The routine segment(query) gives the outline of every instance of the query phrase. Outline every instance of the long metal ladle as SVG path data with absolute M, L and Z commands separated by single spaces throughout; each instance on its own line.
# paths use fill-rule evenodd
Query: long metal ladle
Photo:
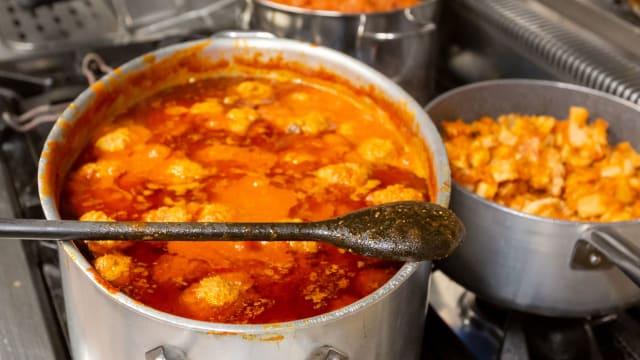
M 9 238 L 31 240 L 179 240 L 200 241 L 245 240 L 278 241 L 312 240 L 325 242 L 365 255 L 394 260 L 407 261 L 435 260 L 446 257 L 458 247 L 464 234 L 464 226 L 454 213 L 446 208 L 432 203 L 412 201 L 405 201 L 369 207 L 330 220 L 301 223 L 248 223 L 110 222 L 92 222 L 65 220 L 0 219 L 0 238 Z

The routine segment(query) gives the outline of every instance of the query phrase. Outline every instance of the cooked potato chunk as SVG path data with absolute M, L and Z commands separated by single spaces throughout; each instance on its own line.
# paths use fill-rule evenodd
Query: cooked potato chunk
M 636 217 L 632 205 L 640 201 L 638 194 L 640 182 L 640 155 L 626 142 L 610 147 L 607 137 L 607 122 L 599 118 L 588 124 L 589 113 L 586 108 L 570 107 L 567 121 L 561 121 L 549 116 L 530 116 L 511 114 L 500 116 L 495 120 L 485 117 L 467 125 L 460 120 L 442 123 L 446 134 L 445 145 L 449 156 L 454 180 L 483 197 L 525 212 L 537 215 L 571 220 L 592 221 L 620 221 Z

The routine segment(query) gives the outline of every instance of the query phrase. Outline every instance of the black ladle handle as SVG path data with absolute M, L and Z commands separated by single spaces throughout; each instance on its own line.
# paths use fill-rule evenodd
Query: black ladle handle
M 189 240 L 194 241 L 241 240 L 279 241 L 312 240 L 326 242 L 364 255 L 403 261 L 418 261 L 439 259 L 449 255 L 460 243 L 464 233 L 464 226 L 452 211 L 439 205 L 425 202 L 405 201 L 369 207 L 330 220 L 301 223 L 203 223 L 94 222 L 59 220 L 12 219 L 0 220 L 0 238 L 9 238 L 47 240 Z
M 215 223 L 181 222 L 168 223 L 160 222 L 107 222 L 60 220 L 18 219 L 0 219 L 0 237 L 28 240 L 172 240 L 181 241 L 252 240 L 266 241 L 287 240 L 322 240 L 314 235 L 318 232 L 315 227 L 307 225 L 312 223 Z

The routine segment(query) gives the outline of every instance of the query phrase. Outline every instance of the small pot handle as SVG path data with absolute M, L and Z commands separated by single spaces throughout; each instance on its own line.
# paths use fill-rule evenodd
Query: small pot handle
M 640 250 L 620 235 L 613 235 L 609 232 L 592 228 L 588 228 L 582 232 L 582 238 L 603 254 L 640 288 Z

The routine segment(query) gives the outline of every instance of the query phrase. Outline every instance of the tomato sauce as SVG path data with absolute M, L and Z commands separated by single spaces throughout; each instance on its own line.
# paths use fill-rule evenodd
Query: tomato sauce
M 430 201 L 431 163 L 413 148 L 418 136 L 397 126 L 403 120 L 363 95 L 343 87 L 330 87 L 306 78 L 222 77 L 192 81 L 163 90 L 137 103 L 97 130 L 65 180 L 60 204 L 64 217 L 98 221 L 314 221 L 338 216 L 369 205 L 406 200 Z M 87 241 L 96 271 L 107 282 L 134 299 L 162 311 L 198 320 L 232 323 L 271 323 L 307 318 L 343 307 L 375 291 L 392 277 L 403 264 L 358 255 L 326 244 L 313 242 L 158 242 Z
M 345 1 L 327 0 L 272 0 L 276 2 L 291 6 L 314 10 L 336 11 L 346 13 L 364 13 L 388 11 L 405 8 L 417 5 L 421 0 L 349 0 Z

